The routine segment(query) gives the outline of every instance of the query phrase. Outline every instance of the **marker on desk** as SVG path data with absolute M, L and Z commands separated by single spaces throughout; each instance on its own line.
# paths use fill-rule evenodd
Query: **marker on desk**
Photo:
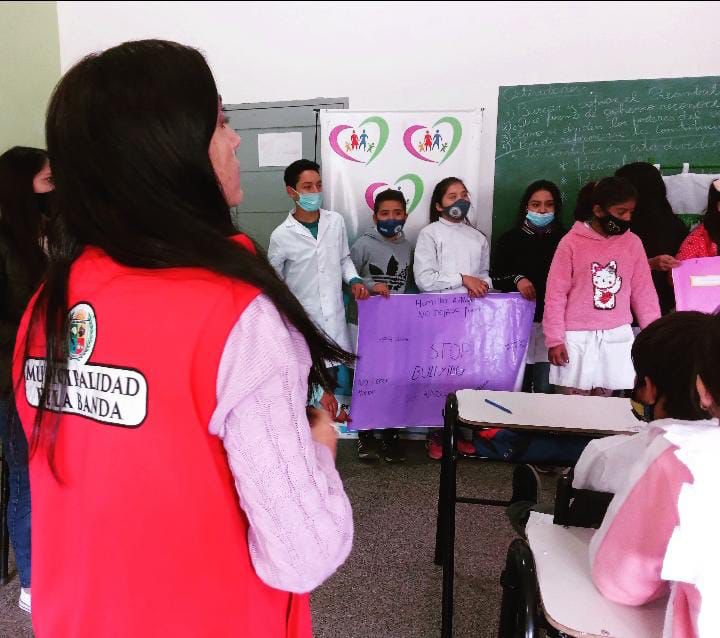
M 511 410 L 505 407 L 486 398 L 485 397 L 484 401 L 489 404 L 509 414 L 513 414 Z

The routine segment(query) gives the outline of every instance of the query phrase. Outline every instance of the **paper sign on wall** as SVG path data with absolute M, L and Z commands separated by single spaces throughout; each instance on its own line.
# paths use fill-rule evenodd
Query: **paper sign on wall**
M 302 132 L 288 132 L 286 133 L 268 133 L 258 134 L 258 166 L 261 167 L 271 166 L 276 167 L 285 167 L 297 160 L 302 158 Z

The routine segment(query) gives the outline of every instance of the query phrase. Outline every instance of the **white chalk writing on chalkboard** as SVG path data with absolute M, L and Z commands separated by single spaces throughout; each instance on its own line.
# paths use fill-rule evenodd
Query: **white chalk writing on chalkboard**
M 712 83 L 709 87 L 699 84 L 683 90 L 671 90 L 647 81 L 647 86 L 622 95 L 607 95 L 589 85 L 579 85 L 564 87 L 512 87 L 500 100 L 514 105 L 507 111 L 499 127 L 496 161 L 508 156 L 548 160 L 570 159 L 559 167 L 569 173 L 578 173 L 575 182 L 579 187 L 590 178 L 593 171 L 617 168 L 619 164 L 643 156 L 665 153 L 720 149 L 720 83 Z M 597 83 L 611 91 L 620 83 Z
M 612 173 L 624 164 L 639 161 L 669 165 L 680 165 L 685 162 L 712 167 L 720 163 L 720 77 L 698 77 L 504 87 L 499 88 L 498 119 L 493 217 L 493 239 L 516 223 L 517 205 L 524 186 L 540 177 L 551 180 L 559 186 L 565 207 L 563 220 L 567 225 L 579 189 L 587 182 Z

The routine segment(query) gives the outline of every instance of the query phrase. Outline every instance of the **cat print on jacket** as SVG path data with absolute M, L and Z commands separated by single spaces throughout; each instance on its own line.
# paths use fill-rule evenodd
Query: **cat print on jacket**
M 611 310 L 615 308 L 616 302 L 616 295 L 620 290 L 622 286 L 622 279 L 617 273 L 617 262 L 612 260 L 604 266 L 594 261 L 591 267 L 594 290 L 594 308 L 602 310 Z

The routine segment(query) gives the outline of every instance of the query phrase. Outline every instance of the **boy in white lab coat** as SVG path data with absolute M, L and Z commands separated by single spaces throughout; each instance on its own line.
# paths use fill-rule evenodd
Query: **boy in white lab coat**
M 356 300 L 368 299 L 369 293 L 351 260 L 344 218 L 336 212 L 322 209 L 322 182 L 318 164 L 310 160 L 300 159 L 285 168 L 284 178 L 287 194 L 295 202 L 286 220 L 272 232 L 268 252 L 268 259 L 277 272 L 300 302 L 317 326 L 346 351 L 352 351 L 345 315 L 342 291 L 343 281 L 349 285 Z M 320 403 L 335 416 L 337 412 L 337 401 L 326 393 Z

